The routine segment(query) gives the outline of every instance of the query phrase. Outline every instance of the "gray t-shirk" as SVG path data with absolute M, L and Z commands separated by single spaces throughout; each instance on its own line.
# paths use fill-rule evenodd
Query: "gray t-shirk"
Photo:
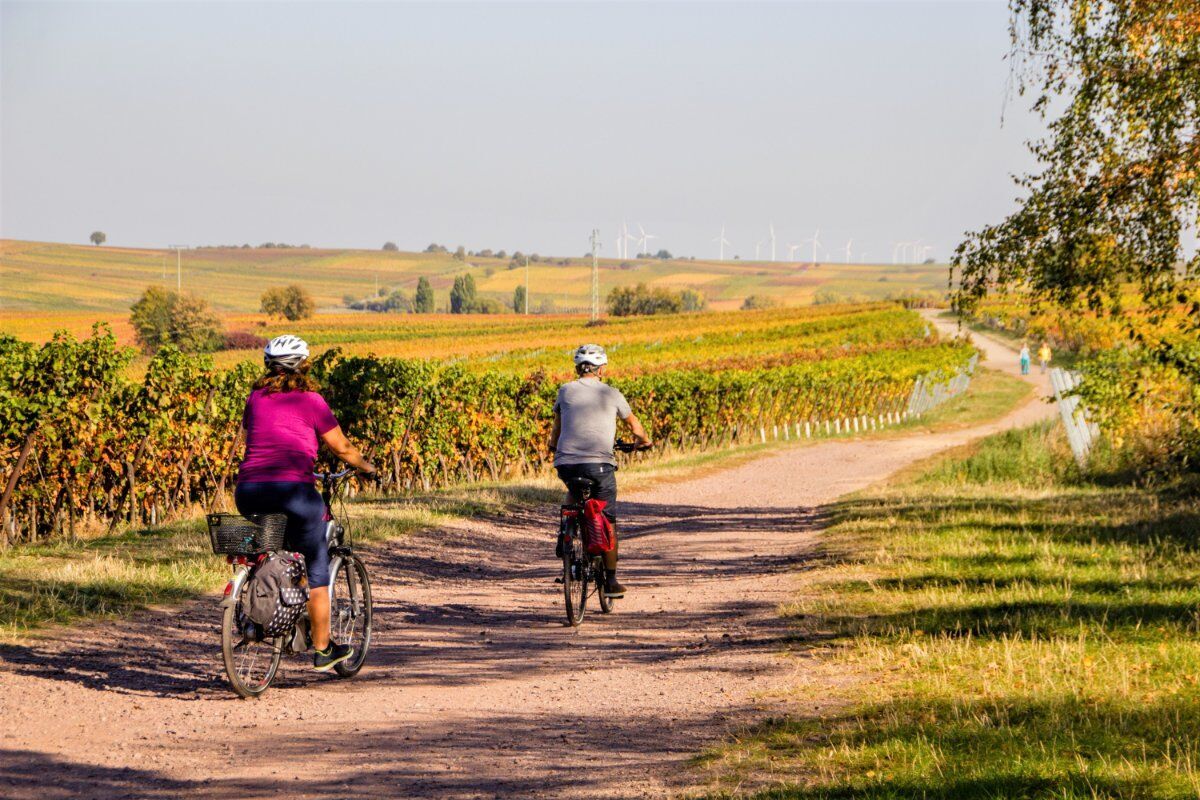
M 632 413 L 628 403 L 620 391 L 594 378 L 582 378 L 560 386 L 554 408 L 561 416 L 561 429 L 554 457 L 554 466 L 562 466 L 593 463 L 616 464 L 613 447 L 616 434 L 616 419 L 627 419 Z

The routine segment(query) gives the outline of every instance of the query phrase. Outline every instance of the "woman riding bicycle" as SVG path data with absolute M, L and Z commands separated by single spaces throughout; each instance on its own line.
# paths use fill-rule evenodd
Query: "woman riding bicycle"
M 347 440 L 313 378 L 309 377 L 308 345 L 299 337 L 285 335 L 274 338 L 264 349 L 265 374 L 257 380 L 244 408 L 243 423 L 246 445 L 235 492 L 235 504 L 242 515 L 281 513 L 287 515 L 286 545 L 304 555 L 310 591 L 308 607 L 316 671 L 326 671 L 353 655 L 352 647 L 330 641 L 330 603 L 327 588 L 330 582 L 324 503 L 313 482 L 313 469 L 322 440 L 340 460 L 366 473 L 375 474 L 376 468 Z

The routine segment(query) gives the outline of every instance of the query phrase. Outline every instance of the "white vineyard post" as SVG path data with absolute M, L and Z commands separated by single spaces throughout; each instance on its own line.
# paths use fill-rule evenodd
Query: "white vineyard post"
M 1050 379 L 1054 391 L 1057 404 L 1073 454 L 1079 466 L 1084 468 L 1095 439 L 1099 432 L 1097 426 L 1090 420 L 1086 408 L 1081 406 L 1079 395 L 1069 394 L 1077 387 L 1080 381 L 1079 373 L 1066 371 L 1059 368 L 1051 368 Z

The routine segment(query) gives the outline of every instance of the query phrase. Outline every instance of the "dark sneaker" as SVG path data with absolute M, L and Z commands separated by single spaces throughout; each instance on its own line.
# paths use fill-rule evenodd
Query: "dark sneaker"
M 353 648 L 349 645 L 340 645 L 331 642 L 329 647 L 324 651 L 316 651 L 313 658 L 314 670 L 321 672 L 327 671 L 336 665 L 350 658 L 353 654 Z
M 624 596 L 627 589 L 614 578 L 609 578 L 606 582 L 603 590 L 606 597 L 613 598 L 619 598 Z

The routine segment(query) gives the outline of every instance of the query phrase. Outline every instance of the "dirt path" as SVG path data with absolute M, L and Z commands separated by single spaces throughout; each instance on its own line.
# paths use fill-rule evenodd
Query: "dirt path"
M 591 614 L 579 630 L 564 628 L 552 550 L 553 508 L 502 520 L 485 536 L 479 522 L 420 535 L 367 553 L 377 587 L 378 635 L 368 668 L 354 681 L 342 682 L 308 673 L 297 659 L 285 664 L 279 685 L 256 703 L 235 700 L 220 679 L 215 604 L 210 598 L 177 609 L 144 612 L 128 623 L 74 629 L 50 642 L 0 648 L 0 796 L 13 798 L 140 797 L 420 797 L 662 797 L 680 784 L 686 759 L 736 725 L 769 712 L 756 697 L 785 684 L 803 660 L 779 658 L 787 630 L 777 612 L 815 540 L 821 506 L 934 452 L 1050 414 L 1051 406 L 1031 402 L 997 423 L 960 431 L 881 440 L 845 440 L 783 450 L 734 468 L 623 498 L 623 579 L 632 589 L 611 617 Z M 1016 367 L 1011 350 L 984 340 L 993 367 Z

